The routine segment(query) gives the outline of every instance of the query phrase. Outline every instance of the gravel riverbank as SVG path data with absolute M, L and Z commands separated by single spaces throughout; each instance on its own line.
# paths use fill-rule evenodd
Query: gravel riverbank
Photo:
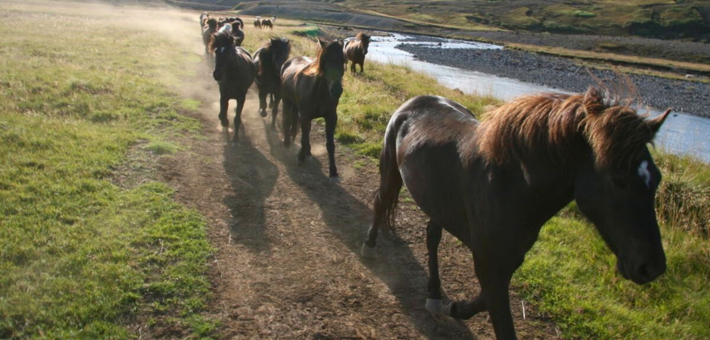
M 570 59 L 508 49 L 498 50 L 451 49 L 433 48 L 401 43 L 398 48 L 416 55 L 418 59 L 428 62 L 486 73 L 573 92 L 582 92 L 595 82 L 590 73 L 597 79 L 612 79 L 615 74 L 611 71 L 588 69 L 577 64 Z M 710 117 L 710 84 L 640 75 L 630 75 L 645 105 L 661 109 L 671 107 L 675 110 L 697 116 Z

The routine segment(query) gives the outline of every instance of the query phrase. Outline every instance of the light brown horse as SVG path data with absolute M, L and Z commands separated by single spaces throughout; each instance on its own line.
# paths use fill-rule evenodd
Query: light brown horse
M 348 41 L 344 48 L 344 54 L 346 59 L 345 63 L 347 68 L 347 62 L 348 60 L 352 62 L 351 67 L 351 72 L 356 72 L 356 64 L 360 64 L 360 72 L 362 73 L 364 70 L 364 65 L 365 57 L 367 54 L 371 36 L 363 33 L 357 33 L 356 39 Z
M 200 15 L 199 19 L 200 29 L 201 29 L 207 24 L 206 22 L 209 18 L 210 17 L 209 13 L 205 12 L 202 12 Z
M 342 51 L 343 45 L 341 41 L 325 41 L 318 38 L 319 50 L 315 59 L 304 57 L 298 57 L 290 59 L 283 65 L 281 73 L 283 108 L 283 121 L 284 145 L 289 146 L 295 138 L 299 124 L 302 130 L 301 143 L 301 148 L 298 154 L 298 162 L 304 162 L 306 157 L 311 155 L 309 137 L 311 124 L 311 120 L 321 117 L 325 118 L 326 128 L 326 143 L 329 159 L 329 176 L 333 182 L 340 182 L 335 163 L 334 153 L 335 149 L 334 134 L 337 122 L 337 108 L 340 96 L 343 91 L 342 83 L 344 58 Z
M 231 98 L 237 100 L 237 106 L 235 110 L 233 143 L 235 146 L 239 139 L 238 135 L 241 122 L 241 116 L 249 87 L 253 84 L 256 72 L 251 56 L 246 50 L 241 47 L 234 45 L 234 37 L 229 33 L 227 28 L 232 25 L 226 24 L 221 30 L 214 34 L 214 38 L 212 48 L 215 52 L 215 68 L 213 74 L 213 78 L 218 82 L 220 91 L 220 106 L 219 119 L 224 130 L 228 132 L 229 121 L 227 117 L 228 103 Z
M 372 256 L 379 228 L 392 227 L 400 188 L 405 184 L 414 201 L 431 218 L 426 230 L 430 272 L 426 308 L 436 316 L 446 315 L 465 320 L 482 311 L 489 311 L 497 339 L 516 339 L 509 301 L 509 283 L 514 272 L 522 263 L 526 253 L 533 245 L 543 224 L 574 199 L 617 258 L 617 269 L 622 276 L 638 284 L 651 282 L 666 271 L 666 261 L 654 207 L 654 195 L 662 177 L 647 148 L 671 110 L 659 117 L 647 120 L 628 106 L 610 103 L 596 88 L 590 88 L 584 95 L 544 94 L 524 97 L 499 107 L 484 122 L 478 122 L 465 107 L 449 99 L 433 96 L 418 96 L 404 103 L 392 116 L 386 130 L 380 161 L 381 182 L 375 198 L 373 222 L 362 248 L 363 256 Z M 482 291 L 473 301 L 442 302 L 437 253 L 444 228 L 469 248 L 473 255 L 475 272 Z
M 209 18 L 209 15 L 205 18 L 205 24 L 202 29 L 202 34 L 203 42 L 205 46 L 205 55 L 208 60 L 212 59 L 213 54 L 210 48 L 213 40 L 213 35 L 217 32 L 217 28 L 218 24 L 217 20 L 213 18 Z

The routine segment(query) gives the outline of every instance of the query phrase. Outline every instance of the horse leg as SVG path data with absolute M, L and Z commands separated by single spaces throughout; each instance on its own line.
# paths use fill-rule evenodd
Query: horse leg
M 309 137 L 311 125 L 311 122 L 308 116 L 304 114 L 301 118 L 300 121 L 302 131 L 301 142 L 301 148 L 297 156 L 299 163 L 300 164 L 304 163 L 306 157 L 310 152 L 310 144 Z
M 481 308 L 485 305 L 488 310 L 492 321 L 496 338 L 500 340 L 517 340 L 510 307 L 509 292 L 509 286 L 511 278 L 515 268 L 511 269 L 505 262 L 499 261 L 490 265 L 475 263 L 476 273 L 481 286 L 481 290 L 482 300 L 478 299 Z M 506 256 L 501 254 L 502 258 L 506 258 Z M 490 254 L 494 256 L 497 254 Z
M 292 103 L 289 99 L 283 98 L 282 128 L 284 137 L 283 143 L 285 147 L 289 147 L 291 144 L 291 124 L 293 112 L 294 108 Z
M 246 92 L 238 95 L 237 100 L 237 106 L 235 110 L 234 127 L 234 131 L 233 144 L 236 145 L 239 141 L 239 136 L 238 138 L 239 131 L 241 124 L 241 117 L 246 98 Z
M 220 111 L 218 116 L 220 120 L 223 130 L 227 129 L 229 125 L 229 120 L 228 122 L 227 114 L 229 102 L 229 97 L 223 94 L 222 94 L 220 98 Z
M 265 117 L 267 116 L 266 107 L 266 98 L 268 94 L 269 93 L 265 90 L 259 89 L 259 95 L 258 93 L 259 99 L 259 113 L 261 117 Z
M 450 302 L 445 304 L 442 303 L 441 290 L 441 283 L 439 274 L 438 259 L 438 249 L 442 236 L 442 227 L 432 220 L 431 219 L 427 227 L 427 238 L 426 240 L 428 252 L 428 267 L 430 276 L 428 283 L 428 291 L 429 295 L 426 301 L 426 308 L 437 320 L 441 319 L 443 315 L 451 315 L 450 310 L 452 304 Z
M 326 147 L 328 152 L 329 160 L 329 178 L 334 182 L 338 183 L 340 180 L 335 163 L 335 157 L 334 153 L 335 151 L 334 134 L 337 123 L 337 115 L 334 113 L 325 117 L 326 125 Z M 309 150 L 310 152 L 310 145 Z
M 364 58 L 360 65 L 360 73 L 363 73 L 364 71 Z
M 276 127 L 276 121 L 278 113 L 279 102 L 281 101 L 281 97 L 279 92 L 275 92 L 277 93 L 272 94 L 273 99 L 272 118 L 271 126 L 275 131 Z
M 356 73 L 356 63 L 353 61 L 351 64 L 351 73 Z
M 274 93 L 271 93 L 270 96 L 270 100 L 268 108 L 272 109 L 274 106 L 274 101 L 275 101 L 274 97 Z

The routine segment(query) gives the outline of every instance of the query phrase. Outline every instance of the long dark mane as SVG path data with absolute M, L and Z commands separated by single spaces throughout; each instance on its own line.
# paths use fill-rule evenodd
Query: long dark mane
M 591 146 L 597 168 L 620 165 L 629 161 L 643 151 L 643 147 L 653 138 L 654 133 L 644 121 L 645 117 L 637 114 L 635 109 L 629 106 L 610 103 L 608 97 L 603 96 L 597 88 L 591 86 L 585 94 L 543 94 L 523 97 L 506 104 L 489 113 L 490 118 L 481 124 L 482 135 L 478 138 L 478 149 L 489 163 L 500 165 L 530 156 L 544 157 L 550 161 L 558 163 L 567 158 L 575 151 L 573 146 L 579 144 L 579 138 Z
M 303 74 L 311 76 L 319 76 L 323 74 L 327 60 L 330 58 L 339 58 L 341 66 L 344 62 L 344 57 L 342 51 L 343 47 L 338 40 L 334 40 L 332 41 L 324 41 L 326 46 L 321 47 L 319 43 L 319 48 L 316 56 L 314 60 L 307 66 L 302 70 Z

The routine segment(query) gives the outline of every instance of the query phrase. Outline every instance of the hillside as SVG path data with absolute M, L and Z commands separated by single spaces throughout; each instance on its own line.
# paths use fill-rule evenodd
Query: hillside
M 175 5 L 197 9 L 221 9 L 234 8 L 247 11 L 251 14 L 257 13 L 277 15 L 308 20 L 320 20 L 365 25 L 364 21 L 376 21 L 385 18 L 402 20 L 401 25 L 412 27 L 416 25 L 431 25 L 468 30 L 507 30 L 556 33 L 595 34 L 618 36 L 637 36 L 667 39 L 679 39 L 706 42 L 710 37 L 710 0 L 637 0 L 618 2 L 598 0 L 578 1 L 552 0 L 492 1 L 488 0 L 448 1 L 429 1 L 417 0 L 395 1 L 351 0 L 308 1 L 295 0 L 291 1 L 188 0 L 165 0 Z M 391 28 L 391 22 L 380 28 Z

